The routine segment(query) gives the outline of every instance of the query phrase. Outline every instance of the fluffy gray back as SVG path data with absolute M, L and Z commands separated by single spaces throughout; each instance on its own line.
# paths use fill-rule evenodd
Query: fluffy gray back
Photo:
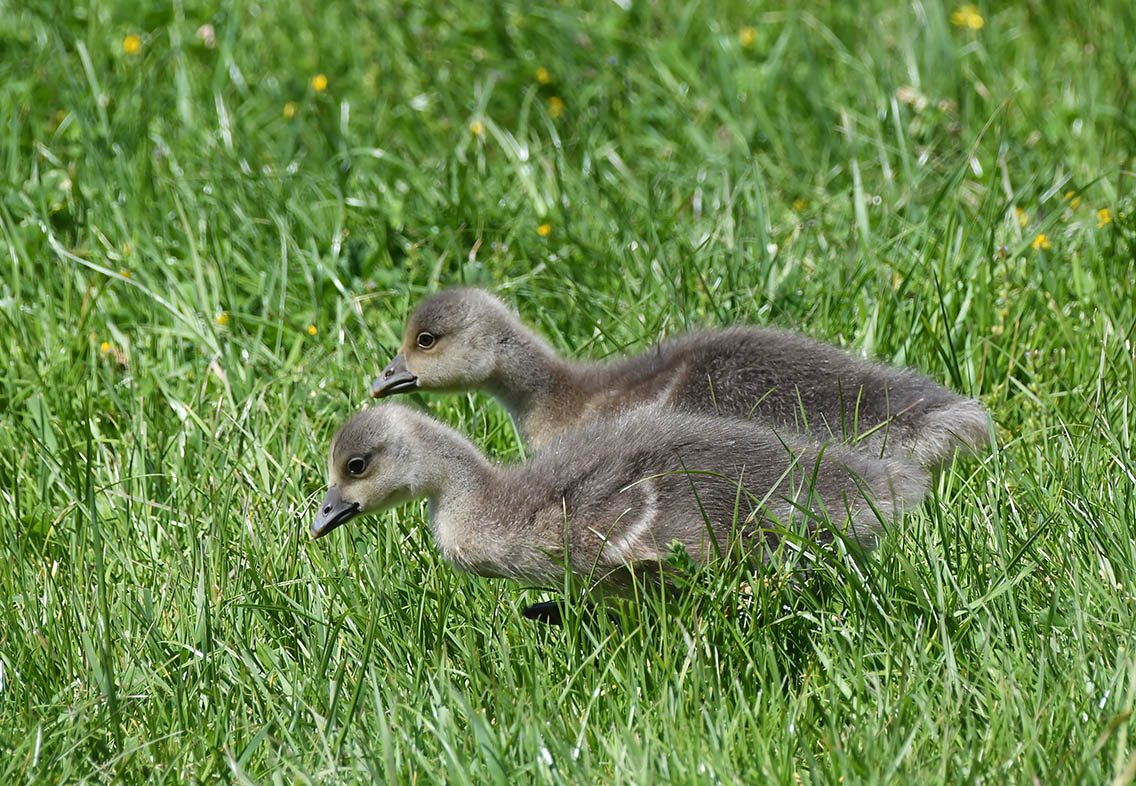
M 956 447 L 976 451 L 988 443 L 987 415 L 978 402 L 960 395 L 920 374 L 859 358 L 836 347 L 794 333 L 768 328 L 733 328 L 728 330 L 696 333 L 666 342 L 640 355 L 590 367 L 581 394 L 594 397 L 601 390 L 617 390 L 623 393 L 613 406 L 627 406 L 636 401 L 658 401 L 681 411 L 746 417 L 820 438 L 855 443 L 878 455 L 903 455 L 933 467 L 950 458 Z
M 738 419 L 694 415 L 653 408 L 640 408 L 560 437 L 527 463 L 501 468 L 490 487 L 471 491 L 478 497 L 477 511 L 464 514 L 481 559 L 462 566 L 487 575 L 505 575 L 531 582 L 554 580 L 561 562 L 617 592 L 623 590 L 636 566 L 659 563 L 675 540 L 697 561 L 736 549 L 747 551 L 775 546 L 787 531 L 808 539 L 828 540 L 834 527 L 870 547 L 884 522 L 920 502 L 928 487 L 927 473 L 909 463 L 896 460 L 879 461 L 834 445 L 822 448 L 793 436 L 783 439 L 770 429 Z

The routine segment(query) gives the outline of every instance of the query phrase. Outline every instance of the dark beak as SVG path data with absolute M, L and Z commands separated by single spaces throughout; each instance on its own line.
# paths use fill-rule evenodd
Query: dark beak
M 417 389 L 417 377 L 407 369 L 405 353 L 399 353 L 391 360 L 371 386 L 371 397 L 380 398 Z
M 331 486 L 323 500 L 311 527 L 312 538 L 320 538 L 351 519 L 359 513 L 359 503 L 349 503 L 343 500 L 338 486 Z

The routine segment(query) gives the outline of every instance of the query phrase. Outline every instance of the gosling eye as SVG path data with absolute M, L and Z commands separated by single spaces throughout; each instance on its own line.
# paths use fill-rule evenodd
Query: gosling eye
M 423 331 L 418 334 L 416 341 L 418 347 L 422 349 L 429 349 L 436 344 L 436 337 L 430 332 Z
M 348 460 L 347 465 L 347 470 L 350 475 L 359 475 L 366 469 L 367 463 L 366 457 L 360 456 L 355 456 Z

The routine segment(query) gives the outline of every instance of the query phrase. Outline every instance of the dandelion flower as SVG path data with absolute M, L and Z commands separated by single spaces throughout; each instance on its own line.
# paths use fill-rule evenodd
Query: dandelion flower
M 542 237 L 548 237 L 552 230 L 552 226 L 548 223 L 543 223 L 538 226 L 537 231 L 538 235 Z
M 1046 250 L 1050 249 L 1050 242 L 1047 236 L 1043 233 L 1037 235 L 1031 244 L 1032 248 L 1035 250 L 1041 249 Z
M 122 46 L 124 52 L 129 55 L 136 55 L 141 51 L 142 45 L 142 40 L 137 34 L 129 34 L 123 39 Z
M 740 44 L 744 48 L 748 49 L 754 46 L 757 37 L 755 28 L 751 26 L 746 26 L 741 28 L 738 35 Z
M 196 31 L 196 35 L 206 48 L 213 49 L 216 43 L 215 30 L 213 26 L 209 23 L 200 25 Z
M 792 203 L 792 207 L 794 211 L 800 211 L 807 207 L 807 201 L 803 198 L 798 198 Z
M 560 117 L 564 114 L 565 108 L 564 100 L 557 96 L 553 96 L 549 98 L 547 103 L 549 116 L 555 119 Z
M 482 122 L 477 120 L 470 122 L 468 127 L 470 132 L 475 136 L 480 137 L 484 132 L 484 126 Z
M 123 269 L 119 271 L 119 275 L 126 279 L 131 279 L 131 274 L 129 270 Z
M 1097 211 L 1097 225 L 1098 229 L 1112 222 L 1112 216 L 1109 208 L 1103 208 Z
M 309 324 L 307 328 L 307 333 L 312 336 L 316 335 L 318 331 L 317 327 L 313 324 Z
M 1082 199 L 1078 196 L 1074 196 L 1076 191 L 1069 191 L 1064 194 L 1064 198 L 1066 201 L 1070 201 L 1070 207 L 1074 209 L 1078 206 Z
M 1029 221 L 1028 215 L 1026 213 L 1021 207 L 1014 207 L 1015 213 L 1020 228 L 1025 228 Z
M 222 327 L 227 326 L 230 320 L 229 314 L 226 312 L 219 312 L 216 317 L 216 321 L 217 325 Z
M 297 104 L 293 101 L 287 101 L 283 107 L 282 114 L 285 119 L 290 119 L 294 117 L 297 111 Z
M 100 345 L 100 350 L 104 355 L 112 350 L 112 346 L 108 341 L 103 341 Z
M 328 78 L 322 73 L 314 76 L 311 81 L 311 86 L 315 92 L 322 92 L 326 90 L 328 85 Z
M 538 82 L 543 85 L 548 85 L 551 81 L 551 74 L 545 67 L 539 67 L 535 73 L 535 77 Z
M 985 23 L 984 19 L 978 9 L 973 4 L 964 4 L 950 14 L 950 22 L 956 26 L 963 27 L 973 30 L 979 30 L 983 28 Z

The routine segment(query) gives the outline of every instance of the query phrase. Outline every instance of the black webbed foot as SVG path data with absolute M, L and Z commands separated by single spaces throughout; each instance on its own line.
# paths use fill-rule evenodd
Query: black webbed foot
M 562 615 L 563 609 L 559 600 L 553 600 L 532 604 L 522 609 L 522 615 L 527 619 L 542 622 L 550 625 L 559 626 L 563 623 Z

